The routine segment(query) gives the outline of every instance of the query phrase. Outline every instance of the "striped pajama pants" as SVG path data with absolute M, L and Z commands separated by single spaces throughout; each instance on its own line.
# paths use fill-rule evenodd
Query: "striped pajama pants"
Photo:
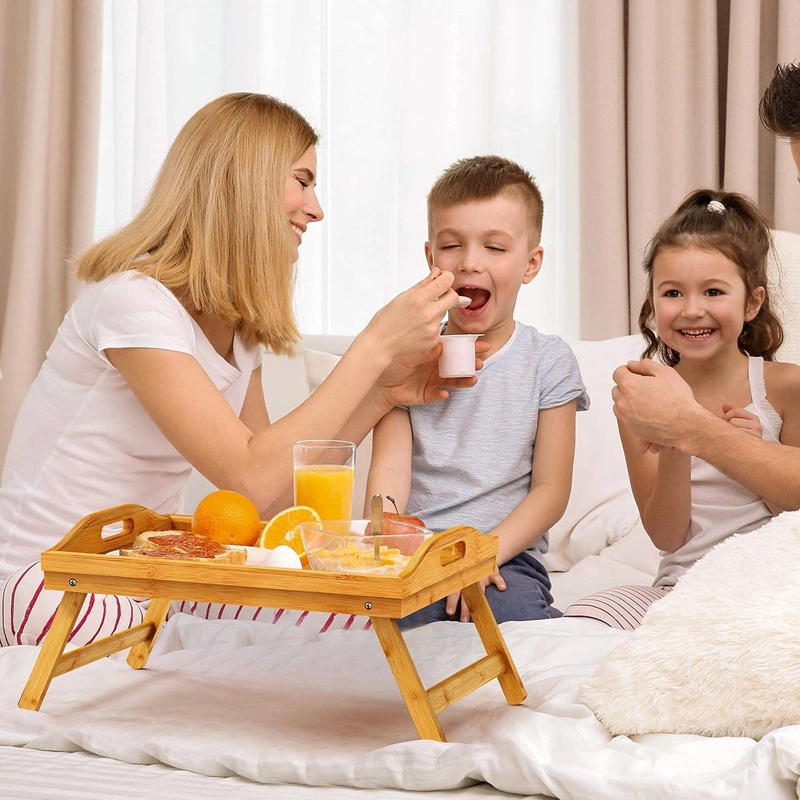
M 578 601 L 567 608 L 563 615 L 565 617 L 579 617 L 595 619 L 613 628 L 632 631 L 639 627 L 645 614 L 651 605 L 665 596 L 673 586 L 657 587 L 630 585 L 616 587 L 593 594 Z
M 0 646 L 23 645 L 39 645 L 49 630 L 63 592 L 44 589 L 41 565 L 37 562 L 15 571 L 0 587 Z M 367 629 L 372 626 L 369 618 L 354 615 L 265 608 L 178 600 L 173 603 L 168 616 L 180 612 L 207 619 L 257 621 L 268 624 L 300 627 L 321 633 L 338 629 L 351 630 Z M 142 622 L 149 603 L 146 599 L 138 600 L 124 596 L 88 594 L 68 641 L 75 646 L 85 645 Z

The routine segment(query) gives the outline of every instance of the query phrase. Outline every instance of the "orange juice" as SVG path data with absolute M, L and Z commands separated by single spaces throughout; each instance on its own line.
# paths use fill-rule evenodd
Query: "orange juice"
M 294 468 L 295 491 L 295 504 L 310 506 L 319 514 L 322 520 L 335 520 L 350 519 L 351 514 L 354 480 L 354 469 L 348 466 L 336 465 L 313 465 Z

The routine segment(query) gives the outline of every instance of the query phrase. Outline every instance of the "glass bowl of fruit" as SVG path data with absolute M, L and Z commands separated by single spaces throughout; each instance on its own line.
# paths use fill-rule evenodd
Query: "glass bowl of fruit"
M 323 571 L 390 576 L 398 576 L 417 550 L 434 532 L 421 525 L 414 524 L 402 515 L 384 514 L 383 531 L 380 535 L 373 535 L 371 523 L 367 520 L 345 520 L 301 523 L 299 527 L 310 569 Z

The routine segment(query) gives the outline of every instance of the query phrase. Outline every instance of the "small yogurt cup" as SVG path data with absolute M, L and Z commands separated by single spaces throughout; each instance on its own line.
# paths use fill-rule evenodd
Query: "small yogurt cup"
M 443 378 L 471 377 L 476 375 L 475 361 L 476 357 L 475 348 L 475 342 L 481 334 L 454 334 L 452 335 L 440 335 L 439 340 L 442 344 L 443 350 L 439 358 L 439 375 Z

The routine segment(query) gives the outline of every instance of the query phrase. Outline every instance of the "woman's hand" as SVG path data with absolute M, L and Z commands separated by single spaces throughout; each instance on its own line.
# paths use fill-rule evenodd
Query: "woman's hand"
M 382 348 L 392 361 L 375 383 L 389 406 L 422 404 L 448 398 L 447 389 L 475 386 L 476 378 L 441 379 L 438 373 L 438 359 L 442 348 L 438 338 L 442 320 L 448 310 L 458 304 L 458 295 L 451 288 L 454 274 L 433 268 L 430 275 L 410 289 L 400 294 L 374 316 L 362 335 L 374 346 Z M 478 341 L 475 352 L 482 352 L 490 348 L 487 344 Z M 482 362 L 476 358 L 476 369 L 482 368 Z
M 376 386 L 383 394 L 390 405 L 418 405 L 446 399 L 449 395 L 446 390 L 450 388 L 462 388 L 474 386 L 477 381 L 477 377 L 443 379 L 439 376 L 438 359 L 443 346 L 437 341 L 436 346 L 431 350 L 416 357 L 411 356 L 396 358 L 378 379 Z M 476 342 L 476 350 L 488 349 L 489 345 L 482 342 Z M 483 362 L 476 358 L 476 369 L 482 368 Z
M 458 303 L 458 295 L 451 288 L 454 274 L 434 268 L 427 277 L 411 288 L 401 293 L 376 313 L 362 334 L 373 346 L 381 348 L 391 360 L 404 357 L 417 358 L 432 351 L 437 346 L 440 324 L 447 311 Z
M 762 426 L 758 417 L 744 409 L 734 407 L 732 404 L 725 403 L 722 407 L 723 415 L 723 419 L 729 422 L 734 426 L 759 439 L 763 438 L 763 433 Z

